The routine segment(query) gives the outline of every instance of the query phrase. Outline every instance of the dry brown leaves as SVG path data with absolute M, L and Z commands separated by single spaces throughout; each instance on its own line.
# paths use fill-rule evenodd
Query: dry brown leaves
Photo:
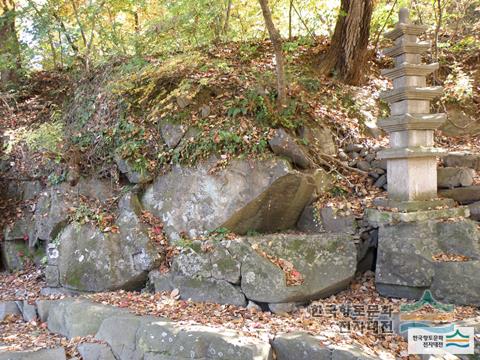
M 38 297 L 39 294 L 42 287 L 46 286 L 43 275 L 41 270 L 32 265 L 28 265 L 26 269 L 12 274 L 6 273 L 0 273 L 0 301 L 11 300 L 24 300 Z
M 267 341 L 277 334 L 290 331 L 304 331 L 316 336 L 326 345 L 360 343 L 369 348 L 377 355 L 392 359 L 405 354 L 406 346 L 404 339 L 392 334 L 379 335 L 368 331 L 356 331 L 342 332 L 338 322 L 349 318 L 341 313 L 334 317 L 325 314 L 314 316 L 309 308 L 302 308 L 292 314 L 277 315 L 252 309 L 240 308 L 235 306 L 193 302 L 188 300 L 180 300 L 178 291 L 154 294 L 122 291 L 90 294 L 85 297 L 97 302 L 125 308 L 138 315 L 149 315 L 167 318 L 182 324 L 199 324 L 221 329 L 231 329 L 237 331 L 243 336 L 253 336 Z M 0 337 L 0 342 L 7 343 L 10 349 L 35 348 L 40 346 L 49 347 L 55 344 L 66 344 L 68 350 L 79 342 L 91 340 L 87 339 L 72 339 L 72 345 L 64 339 L 49 334 L 45 341 L 47 331 L 42 324 L 26 324 L 13 318 L 8 324 L 0 324 L 0 335 L 9 337 L 7 342 Z M 370 272 L 354 280 L 349 289 L 325 299 L 316 301 L 311 304 L 325 306 L 333 304 L 340 306 L 344 304 L 372 304 L 390 307 L 393 312 L 398 312 L 401 304 L 413 302 L 402 299 L 390 299 L 380 296 L 375 290 L 374 274 Z M 12 294 L 1 299 L 16 299 L 15 294 L 18 287 L 28 289 L 28 298 L 32 300 L 38 297 L 40 286 L 33 286 L 32 282 L 38 271 L 31 270 L 21 276 L 0 274 L 0 295 Z M 455 308 L 454 319 L 459 320 L 480 316 L 479 308 L 459 306 Z
M 449 253 L 439 253 L 432 256 L 432 260 L 436 262 L 465 262 L 470 260 L 470 258 L 464 255 L 461 255 Z
M 159 250 L 165 257 L 160 266 L 160 272 L 164 273 L 169 271 L 170 266 L 174 256 L 178 254 L 178 250 L 176 247 L 170 246 L 166 237 L 163 230 L 163 225 L 162 221 L 151 213 L 144 210 L 141 215 L 141 221 L 148 226 L 148 235 L 151 240 L 156 244 Z
M 319 337 L 320 341 L 326 345 L 359 343 L 371 349 L 376 355 L 392 359 L 406 356 L 407 344 L 403 338 L 393 334 L 377 334 L 371 331 L 354 331 L 343 332 L 338 322 L 348 320 L 348 317 L 340 313 L 335 317 L 324 314 L 313 316 L 309 308 L 301 308 L 296 313 L 278 315 L 251 309 L 240 308 L 235 306 L 201 303 L 178 299 L 178 292 L 149 294 L 120 291 L 116 292 L 88 295 L 93 301 L 127 308 L 138 315 L 150 315 L 168 318 L 182 324 L 200 324 L 221 329 L 225 328 L 238 331 L 241 335 L 257 337 L 266 340 L 270 339 L 277 334 L 290 331 L 303 331 Z M 401 304 L 414 302 L 403 299 L 389 299 L 381 296 L 375 291 L 374 274 L 370 272 L 358 278 L 351 284 L 350 289 L 325 299 L 316 301 L 311 304 L 325 307 L 333 304 L 339 307 L 346 304 L 357 305 L 371 304 L 386 307 L 397 313 Z M 455 308 L 454 319 L 459 320 L 479 316 L 480 310 L 474 307 L 459 307 Z
M 30 351 L 34 351 L 47 348 L 63 347 L 66 352 L 67 358 L 78 358 L 79 354 L 76 347 L 81 343 L 88 342 L 100 342 L 91 336 L 83 337 L 76 337 L 69 340 L 67 338 L 48 332 L 47 324 L 35 321 L 25 322 L 18 316 L 9 316 L 0 323 L 0 352 Z

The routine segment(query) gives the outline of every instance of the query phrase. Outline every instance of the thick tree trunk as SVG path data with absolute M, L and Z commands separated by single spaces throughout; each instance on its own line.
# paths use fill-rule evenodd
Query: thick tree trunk
M 21 67 L 20 47 L 15 26 L 15 3 L 11 0 L 1 0 L 0 5 L 1 5 L 0 20 L 0 85 L 5 85 L 8 83 L 18 83 L 19 71 Z
M 268 0 L 259 0 L 262 10 L 263 15 L 265 22 L 274 50 L 276 62 L 277 83 L 278 101 L 278 106 L 280 111 L 286 104 L 287 97 L 286 88 L 286 84 L 284 68 L 284 59 L 282 45 L 282 40 L 280 34 L 274 25 L 270 9 L 269 10 Z
M 367 59 L 367 50 L 369 38 L 371 17 L 373 9 L 373 0 L 341 0 L 341 6 L 330 48 L 322 59 L 320 66 L 320 72 L 326 74 L 336 71 L 338 77 L 346 83 L 354 85 L 360 84 L 364 78 L 363 70 Z

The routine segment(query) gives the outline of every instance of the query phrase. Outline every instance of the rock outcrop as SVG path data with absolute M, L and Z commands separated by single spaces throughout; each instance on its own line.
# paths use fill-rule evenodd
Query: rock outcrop
M 131 160 L 127 159 L 123 159 L 117 155 L 115 157 L 115 161 L 117 165 L 119 171 L 126 176 L 129 182 L 133 184 L 142 184 L 150 182 L 152 180 L 152 176 L 150 172 L 146 169 L 137 169 L 135 165 Z
M 167 274 L 151 273 L 150 279 L 156 291 L 170 291 L 178 287 L 181 298 L 245 306 L 247 299 L 255 302 L 277 304 L 281 303 L 302 302 L 328 296 L 347 287 L 356 270 L 357 254 L 354 242 L 349 234 L 278 234 L 243 238 L 236 240 L 216 242 L 206 245 L 208 250 L 202 250 L 199 244 L 193 244 L 191 248 L 186 249 L 174 260 L 171 271 Z M 289 275 L 298 276 L 298 281 L 290 285 L 287 280 Z
M 234 160 L 225 168 L 211 174 L 212 167 L 217 163 L 213 160 L 199 164 L 195 167 L 175 166 L 171 172 L 159 177 L 146 191 L 141 200 L 145 208 L 164 221 L 164 231 L 171 241 L 179 241 L 181 232 L 186 232 L 189 236 L 194 238 L 221 227 L 225 227 L 234 232 L 244 234 L 250 231 L 270 232 L 282 230 L 293 227 L 303 209 L 312 199 L 315 189 L 315 182 L 311 175 L 307 175 L 293 170 L 286 160 L 271 158 L 272 159 L 251 161 L 245 160 Z
M 381 227 L 379 231 L 378 252 L 376 275 L 377 290 L 384 296 L 412 298 L 416 299 L 420 298 L 426 289 L 430 289 L 437 300 L 448 303 L 459 304 L 480 305 L 480 284 L 476 275 L 480 272 L 480 233 L 475 222 L 468 220 L 461 220 L 454 222 L 431 220 L 433 221 L 413 222 Z M 442 255 L 446 255 L 446 259 L 442 260 Z
M 47 269 L 49 286 L 62 286 L 66 288 L 81 291 L 99 291 L 119 289 L 139 289 L 143 287 L 146 281 L 148 272 L 158 265 L 161 258 L 159 250 L 149 237 L 146 225 L 140 221 L 141 206 L 135 194 L 128 193 L 120 200 L 119 209 L 120 213 L 116 223 L 119 233 L 104 233 L 93 224 L 89 223 L 82 225 L 75 223 L 70 224 L 59 234 L 57 251 L 49 250 L 49 261 Z M 54 276 L 56 270 L 58 275 Z

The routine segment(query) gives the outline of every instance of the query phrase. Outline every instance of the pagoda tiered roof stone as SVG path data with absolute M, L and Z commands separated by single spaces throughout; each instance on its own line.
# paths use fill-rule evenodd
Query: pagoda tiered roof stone
M 427 28 L 426 26 L 420 25 L 402 23 L 398 23 L 392 31 L 388 32 L 384 35 L 385 37 L 390 39 L 395 40 L 400 37 L 406 35 L 414 35 L 418 36 L 426 32 Z
M 437 114 L 411 114 L 407 113 L 402 115 L 392 116 L 388 118 L 379 120 L 378 125 L 382 128 L 388 133 L 400 131 L 411 130 L 434 130 L 440 127 L 446 120 L 446 114 L 441 113 Z
M 383 55 L 391 57 L 399 56 L 406 53 L 411 54 L 422 54 L 428 51 L 431 47 L 431 41 L 424 41 L 422 42 L 406 42 L 402 43 L 390 48 L 388 48 L 383 51 Z
M 431 87 L 427 87 L 407 86 L 385 91 L 380 94 L 380 98 L 384 100 L 389 103 L 392 103 L 405 100 L 431 100 L 443 94 L 443 88 L 440 86 Z
M 381 72 L 382 75 L 390 79 L 395 79 L 399 78 L 403 76 L 426 76 L 430 74 L 439 68 L 439 63 L 425 64 L 414 64 L 404 63 L 392 69 L 383 69 Z

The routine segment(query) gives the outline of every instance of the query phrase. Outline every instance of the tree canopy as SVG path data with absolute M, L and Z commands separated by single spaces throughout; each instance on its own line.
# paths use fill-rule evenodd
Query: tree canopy
M 2 42 L 10 35 L 4 29 L 8 21 L 13 22 L 22 56 L 7 56 L 11 49 L 2 45 L 2 68 L 10 67 L 21 60 L 24 70 L 77 68 L 87 70 L 94 64 L 100 64 L 114 57 L 123 56 L 159 56 L 182 51 L 195 47 L 207 47 L 226 41 L 243 41 L 269 37 L 258 1 L 238 0 L 180 0 L 174 1 L 126 0 L 2 0 L 0 19 Z M 435 42 L 442 46 L 449 43 L 460 47 L 455 36 L 466 29 L 475 30 L 473 25 L 479 19 L 474 15 L 480 4 L 478 0 L 411 0 L 382 0 L 373 2 L 370 43 L 375 45 L 382 30 L 396 22 L 396 10 L 405 5 L 412 9 L 412 17 L 429 26 L 438 35 L 448 27 L 450 39 L 441 38 Z M 284 39 L 302 37 L 307 41 L 319 36 L 329 38 L 333 35 L 338 16 L 346 15 L 344 7 L 340 8 L 340 1 L 312 0 L 278 0 L 269 2 L 273 20 Z M 462 39 L 465 46 L 475 39 Z M 12 36 L 8 40 L 12 46 Z

